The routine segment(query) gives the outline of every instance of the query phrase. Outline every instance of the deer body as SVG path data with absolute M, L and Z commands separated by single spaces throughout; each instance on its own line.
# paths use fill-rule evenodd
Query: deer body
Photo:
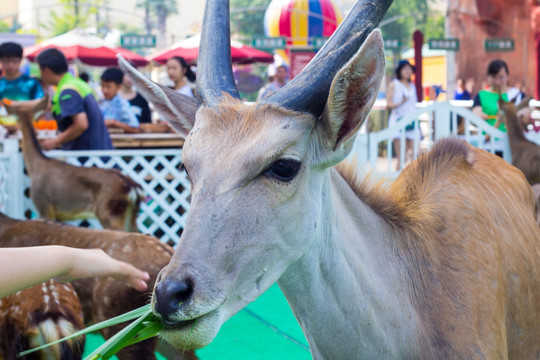
M 35 134 L 32 123 L 33 115 L 36 110 L 45 103 L 46 99 L 39 102 L 33 101 L 26 104 L 20 103 L 7 108 L 12 112 L 18 112 L 18 121 L 23 134 L 23 155 L 31 182 L 31 197 L 42 217 L 46 219 L 64 221 L 97 217 L 103 227 L 113 229 L 131 231 L 137 231 L 136 218 L 143 193 L 140 185 L 116 169 L 109 169 L 77 167 L 58 160 L 49 158 L 44 155 Z
M 507 128 L 509 142 L 512 154 L 512 164 L 522 171 L 531 185 L 533 185 L 540 182 L 540 146 L 526 139 L 519 121 L 517 111 L 519 107 L 528 106 L 528 100 L 527 98 L 523 105 L 519 104 L 517 108 L 513 105 L 515 104 L 500 102 L 499 106 L 504 112 L 503 118 Z
M 200 348 L 210 343 L 226 320 L 255 299 L 277 280 L 308 340 L 314 359 L 442 359 L 497 358 L 536 359 L 540 350 L 540 266 L 537 260 L 540 249 L 540 230 L 535 222 L 532 191 L 521 172 L 501 159 L 455 138 L 441 142 L 429 153 L 407 167 L 388 190 L 359 181 L 352 170 L 340 164 L 351 151 L 356 133 L 375 101 L 384 70 L 383 40 L 376 27 L 393 1 L 389 0 L 360 0 L 333 35 L 302 72 L 281 89 L 256 104 L 246 105 L 239 99 L 230 65 L 230 55 L 227 0 L 207 0 L 199 55 L 198 100 L 189 100 L 153 83 L 120 59 L 120 66 L 128 72 L 138 88 L 185 139 L 182 159 L 192 184 L 191 206 L 179 245 L 169 264 L 162 270 L 152 298 L 153 309 L 166 326 L 161 336 L 178 348 Z M 195 117 L 191 110 L 198 105 Z
M 84 328 L 82 309 L 76 292 L 71 284 L 61 284 L 53 280 L 45 282 L 0 299 L 0 359 L 16 359 L 20 352 L 66 337 Z M 21 359 L 57 359 L 62 360 L 81 359 L 84 347 L 85 337 L 81 336 L 50 347 L 24 357 Z
M 75 227 L 49 221 L 35 220 L 20 221 L 8 217 L 0 213 L 0 247 L 14 247 L 52 245 L 59 245 L 80 248 L 101 248 L 112 257 L 135 265 L 150 274 L 149 289 L 155 283 L 158 273 L 170 260 L 172 253 L 172 249 L 155 238 L 147 235 L 113 230 L 100 230 Z M 86 322 L 100 322 L 119 315 L 142 306 L 148 303 L 148 294 L 141 293 L 121 282 L 112 278 L 91 278 L 77 280 L 72 282 L 80 299 Z M 120 359 L 154 359 L 155 338 L 129 347 L 121 351 L 118 355 Z M 105 329 L 101 332 L 107 339 L 124 327 L 120 325 Z M 196 359 L 192 351 L 185 354 Z

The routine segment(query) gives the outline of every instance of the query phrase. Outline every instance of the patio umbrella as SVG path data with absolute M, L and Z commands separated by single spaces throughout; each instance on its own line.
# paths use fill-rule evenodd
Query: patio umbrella
M 157 62 L 164 65 L 170 57 L 177 56 L 181 56 L 189 63 L 193 64 L 197 61 L 200 38 L 199 34 L 176 43 L 152 55 L 146 57 L 147 60 Z M 235 40 L 231 40 L 231 50 L 232 62 L 236 64 L 247 64 L 256 62 L 267 63 L 273 63 L 274 61 L 273 55 L 265 52 L 245 45 Z
M 35 61 L 36 56 L 42 51 L 49 48 L 56 48 L 62 51 L 66 57 L 68 61 L 77 59 L 86 64 L 97 66 L 117 66 L 117 53 L 121 53 L 126 59 L 134 63 L 135 66 L 144 66 L 149 62 L 143 57 L 126 49 L 120 48 L 113 48 L 107 45 L 105 41 L 96 36 L 90 35 L 80 31 L 73 30 L 61 35 L 50 39 L 36 45 L 25 48 L 24 55 L 31 61 Z

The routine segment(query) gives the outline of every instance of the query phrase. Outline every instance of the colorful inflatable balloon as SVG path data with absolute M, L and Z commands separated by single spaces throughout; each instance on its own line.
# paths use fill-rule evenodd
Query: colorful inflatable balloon
M 328 37 L 332 34 L 343 19 L 340 9 L 330 0 L 272 0 L 268 6 L 265 14 L 264 23 L 264 27 L 266 36 L 273 37 L 281 36 L 287 38 L 287 47 L 304 47 L 310 45 L 310 39 L 324 37 Z M 277 52 L 288 62 L 287 52 L 279 51 Z

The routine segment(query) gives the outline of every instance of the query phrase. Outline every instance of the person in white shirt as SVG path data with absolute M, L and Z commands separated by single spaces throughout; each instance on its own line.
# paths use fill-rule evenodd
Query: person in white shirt
M 387 109 L 390 110 L 389 121 L 389 127 L 391 127 L 404 117 L 416 109 L 417 98 L 415 86 L 411 79 L 412 75 L 415 71 L 415 67 L 410 64 L 407 60 L 401 60 L 398 65 L 395 71 L 396 76 L 389 85 L 387 91 Z M 406 128 L 405 135 L 406 142 L 405 147 L 405 161 L 407 161 L 408 152 L 412 152 L 414 140 L 421 139 L 421 133 L 419 127 L 417 129 L 413 128 Z M 400 137 L 398 132 L 393 139 L 393 145 L 398 161 L 398 165 L 400 162 Z M 397 169 L 400 170 L 400 164 Z
M 189 82 L 194 83 L 196 79 L 196 75 L 191 69 L 183 57 L 178 56 L 174 56 L 167 61 L 167 73 L 170 78 L 174 82 L 173 89 L 179 93 L 192 97 L 194 96 L 193 92 L 190 86 L 186 83 L 186 78 Z

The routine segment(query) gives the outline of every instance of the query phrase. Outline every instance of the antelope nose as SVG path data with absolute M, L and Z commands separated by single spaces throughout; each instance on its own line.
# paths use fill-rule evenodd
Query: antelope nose
M 178 310 L 182 304 L 189 300 L 193 292 L 193 287 L 191 281 L 187 280 L 178 282 L 164 281 L 157 284 L 155 291 L 155 308 L 162 317 L 163 321 L 166 325 L 174 325 L 178 321 L 170 320 L 169 316 Z

